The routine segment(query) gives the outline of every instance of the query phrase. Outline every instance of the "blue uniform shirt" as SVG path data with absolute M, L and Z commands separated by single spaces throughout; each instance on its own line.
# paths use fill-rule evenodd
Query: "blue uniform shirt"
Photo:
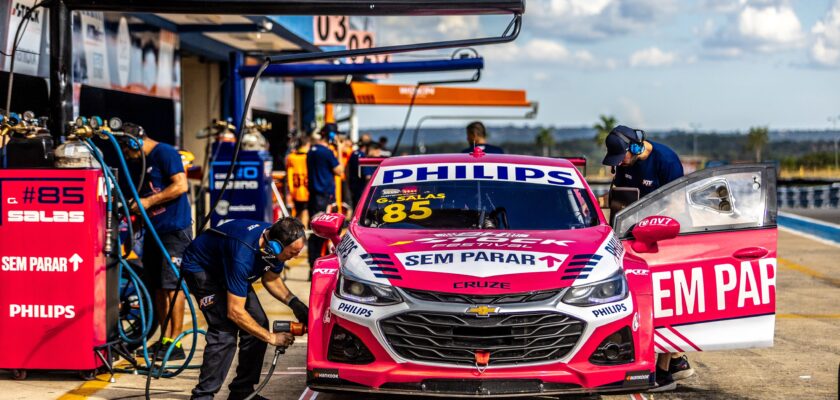
M 503 149 L 497 146 L 492 145 L 488 144 L 481 144 L 474 146 L 481 148 L 485 153 L 490 154 L 503 154 L 505 153 Z M 467 147 L 460 152 L 465 153 L 471 153 L 474 151 L 474 147 Z
M 145 197 L 163 190 L 172 183 L 171 177 L 176 174 L 185 172 L 181 157 L 177 150 L 169 144 L 158 143 L 146 157 L 146 179 L 144 185 L 140 190 L 140 196 Z M 166 233 L 181 230 L 189 227 L 192 223 L 191 210 L 187 194 L 185 193 L 173 200 L 154 206 L 147 210 L 154 228 L 160 233 Z
M 631 187 L 640 189 L 640 197 L 643 197 L 664 185 L 683 176 L 684 174 L 683 168 L 678 156 L 673 150 L 664 145 L 648 141 L 654 147 L 646 160 L 639 160 L 634 164 L 628 167 L 620 166 L 616 167 L 616 174 L 613 183 L 616 187 Z
M 319 144 L 311 145 L 307 158 L 308 182 L 308 188 L 311 193 L 326 194 L 331 194 L 335 192 L 335 183 L 333 170 L 339 163 L 332 151 L 328 148 Z
M 246 297 L 249 286 L 267 271 L 279 273 L 283 270 L 284 264 L 271 265 L 263 259 L 259 247 L 260 237 L 264 230 L 270 227 L 270 223 L 251 220 L 240 219 L 227 222 L 213 229 L 222 233 L 208 231 L 198 236 L 190 245 L 185 252 L 182 262 L 181 269 L 188 272 L 199 272 L 204 271 L 217 279 L 223 277 L 226 288 L 231 293 L 240 297 Z

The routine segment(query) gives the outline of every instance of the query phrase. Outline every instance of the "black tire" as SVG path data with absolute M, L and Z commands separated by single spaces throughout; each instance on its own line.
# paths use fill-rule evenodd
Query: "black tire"
M 27 370 L 21 369 L 14 369 L 10 372 L 12 372 L 12 379 L 18 381 L 22 381 L 27 379 L 27 374 L 28 376 Z

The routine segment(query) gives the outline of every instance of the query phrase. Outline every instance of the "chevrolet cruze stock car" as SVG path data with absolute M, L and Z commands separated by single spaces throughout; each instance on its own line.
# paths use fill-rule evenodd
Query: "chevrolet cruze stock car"
M 772 345 L 775 318 L 776 236 L 775 169 L 768 165 L 738 165 L 702 170 L 673 182 L 619 212 L 611 228 L 582 174 L 566 159 L 474 153 L 399 157 L 380 161 L 351 221 L 345 222 L 343 214 L 324 214 L 313 219 L 313 231 L 334 243 L 334 253 L 319 259 L 313 272 L 307 361 L 308 385 L 315 390 L 406 394 L 449 397 L 480 397 L 575 393 L 643 391 L 654 386 L 655 353 L 735 349 Z

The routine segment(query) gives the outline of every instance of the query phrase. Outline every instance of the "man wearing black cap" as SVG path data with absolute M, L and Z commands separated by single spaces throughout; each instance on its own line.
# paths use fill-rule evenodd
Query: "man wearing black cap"
M 616 168 L 613 185 L 617 187 L 631 187 L 639 189 L 641 198 L 662 186 L 684 175 L 683 168 L 677 154 L 667 146 L 646 140 L 644 131 L 633 129 L 623 125 L 619 125 L 612 130 L 606 139 L 607 153 L 602 163 Z
M 607 152 L 603 164 L 614 168 L 615 174 L 612 187 L 623 187 L 638 188 L 640 197 L 644 197 L 664 185 L 683 176 L 684 172 L 678 156 L 673 150 L 664 145 L 646 140 L 644 131 L 630 128 L 620 124 L 610 132 L 605 141 Z M 685 379 L 695 374 L 686 357 L 683 353 L 660 354 L 657 360 L 656 382 L 658 387 L 651 391 L 662 391 L 674 389 L 676 385 L 675 380 Z

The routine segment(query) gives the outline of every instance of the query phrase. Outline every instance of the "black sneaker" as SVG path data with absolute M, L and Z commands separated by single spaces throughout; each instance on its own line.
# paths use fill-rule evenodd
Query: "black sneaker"
M 656 386 L 648 392 L 662 392 L 674 390 L 676 387 L 676 383 L 670 373 L 657 367 L 656 370 Z
M 174 346 L 167 360 L 167 362 L 182 360 L 184 360 L 186 357 L 185 353 L 182 347 Z M 156 353 L 156 360 L 161 361 L 165 358 L 166 352 L 170 346 L 167 345 L 160 348 Z
M 147 347 L 147 351 L 150 358 L 154 358 L 161 347 L 162 345 L 160 341 L 158 341 L 153 344 L 152 345 Z M 142 346 L 136 350 L 135 351 L 135 356 L 140 358 L 144 357 L 144 354 Z
M 685 379 L 695 374 L 693 367 L 692 369 L 685 354 L 680 357 L 671 359 L 669 365 L 669 369 L 668 371 L 672 376 L 675 381 Z
M 231 392 L 229 395 L 228 400 L 243 400 L 247 398 L 252 393 L 241 394 L 243 393 L 235 393 Z M 269 399 L 258 394 L 251 399 L 253 400 L 269 400 Z

